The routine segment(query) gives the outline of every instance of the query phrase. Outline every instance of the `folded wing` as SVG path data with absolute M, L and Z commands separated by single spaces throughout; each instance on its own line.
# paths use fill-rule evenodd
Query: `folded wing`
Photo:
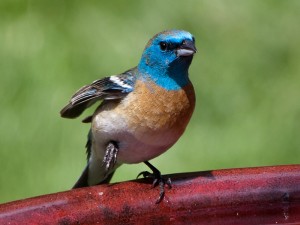
M 133 90 L 135 81 L 135 76 L 134 74 L 135 68 L 127 71 L 119 75 L 114 76 L 106 77 L 102 79 L 94 81 L 92 84 L 84 86 L 75 93 L 71 98 L 69 102 L 60 112 L 61 116 L 65 118 L 75 118 L 79 116 L 84 110 L 92 105 L 96 102 L 100 100 L 110 100 L 123 98 L 125 96 Z

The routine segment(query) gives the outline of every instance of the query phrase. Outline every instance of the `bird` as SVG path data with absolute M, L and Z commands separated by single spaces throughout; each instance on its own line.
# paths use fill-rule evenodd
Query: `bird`
M 93 114 L 82 121 L 91 125 L 86 146 L 87 156 L 87 165 L 73 188 L 77 188 L 109 183 L 116 169 L 123 164 L 145 163 L 150 168 L 151 172 L 143 171 L 138 176 L 142 175 L 146 178 L 153 178 L 153 187 L 160 186 L 158 203 L 164 198 L 166 185 L 171 188 L 170 179 L 164 179 L 160 171 L 148 161 L 162 154 L 174 145 L 184 132 L 194 111 L 196 99 L 193 85 L 190 80 L 188 71 L 194 55 L 197 51 L 194 36 L 186 30 L 165 30 L 157 34 L 148 41 L 137 66 L 117 75 L 107 76 L 81 88 L 73 95 L 68 103 L 60 112 L 61 117 L 73 119 L 81 115 L 83 111 L 98 101 L 99 105 Z

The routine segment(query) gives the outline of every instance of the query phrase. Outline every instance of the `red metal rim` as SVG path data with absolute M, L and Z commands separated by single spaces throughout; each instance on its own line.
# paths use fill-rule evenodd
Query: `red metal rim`
M 102 185 L 63 192 L 17 201 L 0 205 L 0 224 L 300 224 L 300 165 L 280 166 L 221 170 L 168 175 L 172 180 L 172 189 L 166 191 L 165 199 L 159 204 L 155 204 L 158 194 L 158 188 L 151 188 L 151 180 L 143 179 L 106 185 Z

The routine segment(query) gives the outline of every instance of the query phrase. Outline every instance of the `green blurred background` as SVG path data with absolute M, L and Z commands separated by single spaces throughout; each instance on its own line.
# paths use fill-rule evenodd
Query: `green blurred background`
M 237 0 L 165 1 L 69 1 L 57 0 L 42 1 L 0 0 L 0 160 L 0 202 L 4 202 L 38 195 L 66 190 L 72 186 L 85 166 L 85 145 L 89 124 L 81 124 L 80 119 L 70 120 L 60 118 L 59 111 L 68 101 L 70 97 L 78 88 L 103 76 L 120 73 L 137 64 L 146 43 L 154 34 L 163 30 L 174 28 L 187 30 L 195 35 L 198 51 L 191 66 L 190 75 L 197 93 L 197 106 L 191 122 L 185 134 L 172 149 L 152 162 L 164 173 L 172 173 L 227 168 L 300 163 L 300 0 L 262 0 L 241 1 Z M 114 181 L 133 179 L 139 172 L 147 168 L 143 165 L 124 165 L 117 171 Z M 90 109 L 81 118 L 92 113 Z

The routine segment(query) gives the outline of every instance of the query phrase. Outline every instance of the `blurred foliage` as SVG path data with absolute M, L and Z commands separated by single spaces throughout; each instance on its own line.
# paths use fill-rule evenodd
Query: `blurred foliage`
M 0 100 L 1 104 L 0 117 L 0 202 L 2 202 L 69 189 L 75 182 L 85 165 L 85 143 L 89 125 L 80 123 L 80 119 L 70 120 L 60 118 L 59 111 L 78 88 L 103 76 L 120 73 L 137 64 L 146 43 L 154 34 L 163 30 L 174 28 L 187 30 L 195 35 L 198 51 L 189 72 L 197 93 L 197 106 L 191 122 L 185 134 L 172 149 L 165 154 L 152 161 L 163 173 L 169 173 L 226 168 L 299 163 L 300 155 L 300 27 L 300 0 L 264 0 L 240 1 L 236 0 L 166 1 L 89 1 L 53 0 L 49 1 L 1 0 L 0 5 Z M 142 170 L 147 169 L 143 164 L 121 166 L 113 181 L 132 179 Z M 81 118 L 92 113 L 90 109 Z

